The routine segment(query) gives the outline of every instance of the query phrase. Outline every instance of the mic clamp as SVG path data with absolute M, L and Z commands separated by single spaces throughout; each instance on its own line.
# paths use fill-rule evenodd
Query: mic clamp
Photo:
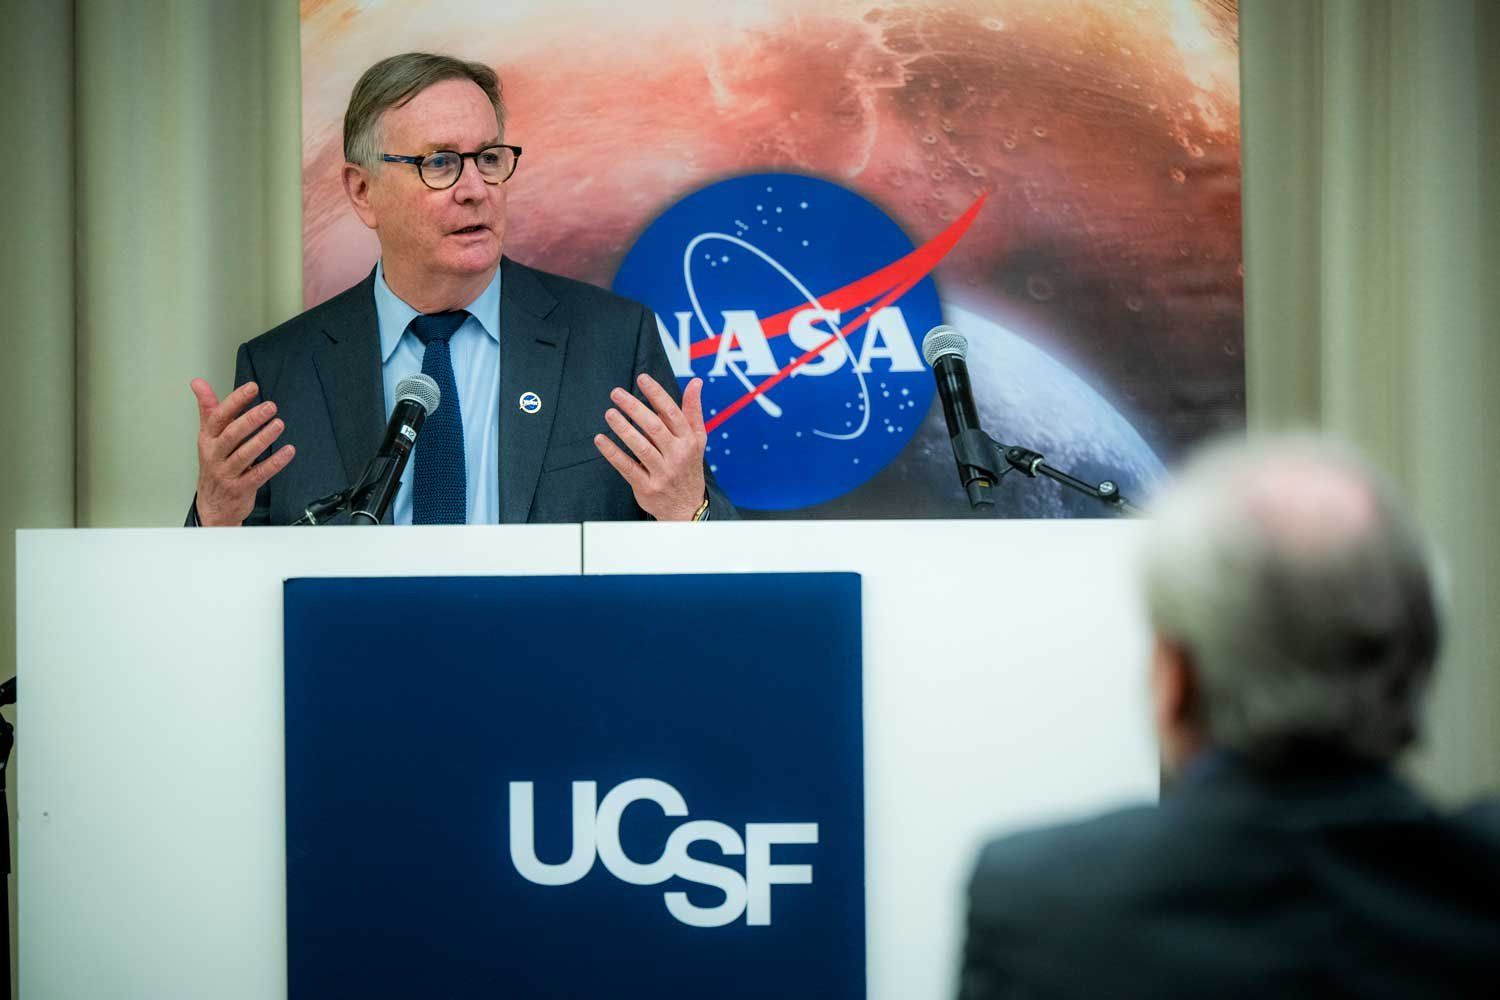
M 1009 469 L 1004 462 L 997 461 L 999 445 L 980 429 L 969 428 L 952 437 L 951 442 L 958 467 L 964 474 L 964 487 L 972 509 L 991 509 L 994 504 L 992 488 Z
M 378 502 L 374 492 L 389 478 L 398 462 L 398 457 L 391 455 L 377 455 L 368 463 L 359 483 L 350 490 L 352 511 L 350 523 L 358 525 L 380 525 L 380 517 L 389 502 L 389 496 L 383 504 Z M 379 507 L 379 513 L 373 511 L 374 507 Z
M 347 508 L 354 491 L 349 488 L 329 494 L 308 504 L 302 517 L 292 523 L 293 526 L 315 526 L 325 524 Z
M 395 460 L 388 456 L 376 456 L 367 465 L 360 479 L 354 486 L 332 493 L 308 504 L 302 517 L 292 522 L 293 526 L 316 526 L 326 524 L 339 515 L 353 509 L 350 520 L 352 524 L 378 524 L 379 520 L 367 510 L 370 493 L 384 472 Z
M 382 475 L 395 460 L 388 456 L 376 456 L 367 465 L 359 481 L 353 486 L 330 494 L 307 505 L 301 518 L 294 522 L 292 526 L 314 526 L 326 524 L 335 517 L 352 509 L 350 524 L 378 524 L 379 520 L 367 511 L 369 495 Z

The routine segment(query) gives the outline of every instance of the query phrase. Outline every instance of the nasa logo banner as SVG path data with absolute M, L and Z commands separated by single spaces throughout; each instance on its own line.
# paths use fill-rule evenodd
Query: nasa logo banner
M 853 574 L 739 574 L 718 576 L 291 580 L 285 586 L 285 698 L 288 996 L 357 996 L 864 997 L 865 971 L 860 580 Z M 726 623 L 724 608 L 775 623 L 776 647 L 750 642 Z
M 934 395 L 934 381 L 920 354 L 921 337 L 942 321 L 942 306 L 930 272 L 964 233 L 984 199 L 937 238 L 919 249 L 890 217 L 857 193 L 825 180 L 790 173 L 763 173 L 724 180 L 688 195 L 653 222 L 629 250 L 613 283 L 615 292 L 645 303 L 655 312 L 664 347 L 681 383 L 703 376 L 708 462 L 722 488 L 738 506 L 753 510 L 792 510 L 824 503 L 863 485 L 900 454 L 926 417 Z
M 978 425 L 999 441 L 1039 451 L 1051 466 L 1138 499 L 1154 492 L 1172 460 L 1206 438 L 1244 429 L 1245 400 L 1239 0 L 989 0 L 983 3 L 830 4 L 821 0 L 742 4 L 455 0 L 427 5 L 320 0 L 301 9 L 304 296 L 312 307 L 365 280 L 380 254 L 379 241 L 347 203 L 342 125 L 351 91 L 368 67 L 398 51 L 446 52 L 485 63 L 503 79 L 506 138 L 529 152 L 496 196 L 505 198 L 504 254 L 534 268 L 619 291 L 654 310 L 679 378 L 705 376 L 716 476 L 748 519 L 1110 517 L 1113 511 L 1052 481 L 1006 476 L 991 511 L 972 511 L 959 477 L 941 405 L 914 403 L 927 392 L 892 312 L 860 321 L 888 293 L 914 345 L 939 321 L 963 333 Z M 589 72 L 558 73 L 558 51 L 589 51 Z

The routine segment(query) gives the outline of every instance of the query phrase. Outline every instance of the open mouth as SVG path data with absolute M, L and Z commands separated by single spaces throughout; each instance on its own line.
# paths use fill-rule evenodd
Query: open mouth
M 487 231 L 488 227 L 476 224 L 453 231 L 453 235 L 471 235 Z

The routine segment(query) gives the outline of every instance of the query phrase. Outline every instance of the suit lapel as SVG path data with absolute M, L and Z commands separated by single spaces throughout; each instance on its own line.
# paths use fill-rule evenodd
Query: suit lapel
M 384 391 L 378 325 L 373 293 L 375 271 L 368 278 L 341 295 L 338 307 L 328 311 L 323 327 L 324 338 L 315 349 L 314 361 L 324 393 L 346 481 L 352 485 L 380 446 L 385 422 Z
M 499 409 L 499 473 L 500 519 L 503 524 L 527 522 L 557 407 L 568 329 L 565 323 L 550 317 L 558 303 L 530 269 L 503 257 L 500 312 L 501 382 Z M 527 414 L 518 407 L 522 393 L 535 392 L 543 402 L 539 413 Z

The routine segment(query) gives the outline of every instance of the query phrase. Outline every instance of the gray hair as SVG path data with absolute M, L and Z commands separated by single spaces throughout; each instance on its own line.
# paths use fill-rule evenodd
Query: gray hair
M 495 111 L 499 134 L 503 138 L 506 116 L 499 78 L 493 69 L 481 63 L 464 61 L 445 55 L 411 52 L 385 58 L 367 69 L 355 86 L 344 117 L 344 153 L 346 161 L 374 169 L 379 165 L 381 139 L 378 133 L 381 120 L 386 110 L 402 106 L 426 88 L 448 79 L 464 79 L 472 81 L 484 91 Z
M 1352 453 L 1325 440 L 1303 435 L 1219 443 L 1192 459 L 1156 503 L 1147 536 L 1145 578 L 1149 614 L 1157 635 L 1186 649 L 1196 669 L 1198 719 L 1210 742 L 1266 764 L 1288 763 L 1299 751 L 1323 749 L 1369 759 L 1388 760 L 1416 739 L 1424 694 L 1438 654 L 1440 625 L 1428 555 L 1422 536 L 1385 479 Z

